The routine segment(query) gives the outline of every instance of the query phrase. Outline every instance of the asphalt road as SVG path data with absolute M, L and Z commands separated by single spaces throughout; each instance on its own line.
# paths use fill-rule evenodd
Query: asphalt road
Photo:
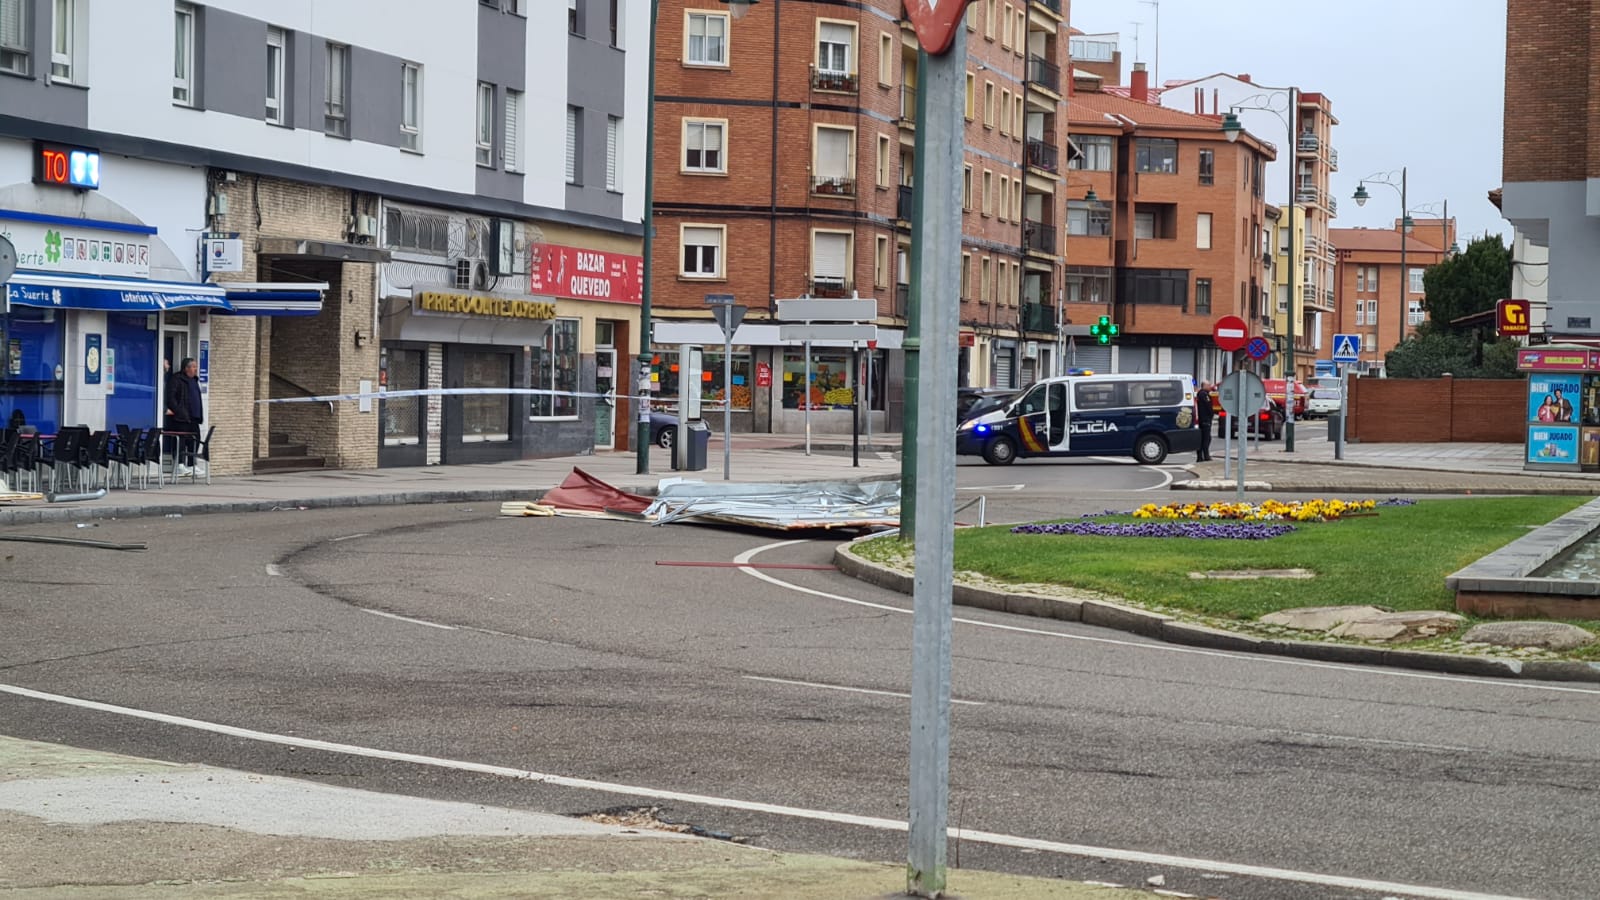
M 488 506 L 431 506 L 118 521 L 92 528 L 32 527 L 27 533 L 149 543 L 144 554 L 41 544 L 0 543 L 6 590 L 0 602 L 0 683 L 265 733 L 249 736 L 0 694 L 0 729 L 9 735 L 180 761 L 194 761 L 380 790 L 557 812 L 659 804 L 663 816 L 773 847 L 887 861 L 904 858 L 905 835 L 838 822 L 839 813 L 905 819 L 911 600 L 820 569 L 738 569 L 717 563 L 826 565 L 833 542 L 685 525 L 658 528 L 574 519 L 502 519 Z M 1590 897 L 1600 868 L 1587 851 L 1600 829 L 1597 692 L 1587 687 L 1473 679 L 1196 651 L 1093 628 L 959 609 L 954 643 L 950 823 L 966 829 L 1081 846 L 1081 852 L 1038 851 L 1011 840 L 954 841 L 952 865 L 1134 884 L 1161 873 L 1170 889 L 1227 898 L 1378 897 L 1394 892 L 1337 878 L 1431 886 L 1434 896 Z M 1161 469 L 1052 463 L 987 469 L 1050 487 L 990 492 L 999 520 L 1023 519 L 1037 501 L 1060 515 L 1127 507 Z M 588 782 L 537 783 L 472 771 L 465 764 L 509 766 Z M 1186 867 L 1127 859 L 1130 850 L 1210 861 Z M 307 738 L 350 745 L 335 752 L 283 743 Z M 1221 865 L 1288 869 L 1290 880 Z M 780 805 L 784 812 L 734 808 L 731 800 Z M 408 762 L 373 756 L 372 750 L 418 755 Z

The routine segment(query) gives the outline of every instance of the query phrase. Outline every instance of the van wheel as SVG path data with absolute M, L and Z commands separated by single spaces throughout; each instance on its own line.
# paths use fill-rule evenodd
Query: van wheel
M 1013 462 L 1016 456 L 1016 447 L 1009 437 L 1001 436 L 993 439 L 984 448 L 984 458 L 990 465 L 1008 465 Z
M 1134 457 L 1140 464 L 1151 465 L 1158 465 L 1165 460 L 1168 450 L 1166 442 L 1162 437 L 1156 434 L 1146 434 L 1137 440 L 1134 449 Z

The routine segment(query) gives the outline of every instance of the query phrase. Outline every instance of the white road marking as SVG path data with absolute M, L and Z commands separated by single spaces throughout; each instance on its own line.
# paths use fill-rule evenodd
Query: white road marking
M 0 683 L 2 693 L 239 738 L 312 750 L 537 782 L 571 788 L 658 799 L 899 832 L 908 831 L 906 821 L 720 797 L 641 786 L 567 777 L 534 771 L 277 734 L 38 691 Z M 1522 898 L 1219 861 L 1052 841 L 952 827 L 947 830 L 949 836 L 963 841 L 1082 857 L 1187 869 L 1440 900 L 1518 900 Z
M 1147 643 L 1019 626 L 955 617 L 954 623 L 1016 633 L 1030 634 L 1067 640 L 1127 647 L 1143 651 L 1206 656 L 1262 665 L 1281 665 L 1334 671 L 1354 675 L 1460 683 L 1514 690 L 1580 694 L 1600 696 L 1600 689 L 1524 682 L 1507 679 L 1461 676 L 1391 669 L 1373 668 L 1256 654 L 1244 654 L 1162 643 Z M 806 587 L 781 580 L 762 571 L 746 567 L 738 570 L 751 576 L 789 590 L 866 608 L 911 615 L 912 609 L 876 603 Z M 806 541 L 790 540 L 758 546 L 737 555 L 734 562 L 749 562 L 757 554 Z
M 266 574 L 273 577 L 283 577 L 285 573 L 283 571 L 277 564 L 267 564 L 265 568 Z
M 363 612 L 396 620 L 443 630 L 458 630 L 456 626 L 447 625 L 372 609 L 362 609 Z
M 773 683 L 817 688 L 874 695 L 887 696 L 909 699 L 911 695 L 907 693 L 896 692 L 794 680 L 760 676 L 744 675 L 744 679 Z M 984 702 L 967 700 L 951 699 L 951 703 L 977 706 L 986 705 Z
M 958 487 L 956 491 L 1020 491 L 1025 488 L 1025 484 L 1010 484 L 1006 485 L 992 485 L 969 487 Z
M 369 536 L 370 533 L 358 533 L 329 539 L 327 543 L 332 543 Z

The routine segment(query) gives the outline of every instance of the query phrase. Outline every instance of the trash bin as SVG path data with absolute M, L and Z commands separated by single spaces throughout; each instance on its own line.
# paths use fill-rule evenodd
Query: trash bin
M 671 466 L 673 470 L 692 471 L 706 470 L 710 428 L 704 421 L 696 420 L 687 424 L 689 441 L 675 441 L 672 447 Z M 686 442 L 688 451 L 680 458 L 680 449 Z

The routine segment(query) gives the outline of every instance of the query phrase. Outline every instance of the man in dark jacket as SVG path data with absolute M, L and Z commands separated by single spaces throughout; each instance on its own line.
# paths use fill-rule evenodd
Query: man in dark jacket
M 1197 461 L 1210 461 L 1211 426 L 1214 416 L 1212 392 L 1214 387 L 1208 382 L 1202 382 L 1195 398 L 1197 418 L 1200 430 L 1200 444 L 1197 454 Z
M 166 407 L 167 431 L 178 434 L 178 454 L 174 467 L 175 474 L 187 474 L 194 461 L 194 450 L 198 440 L 203 419 L 203 402 L 197 374 L 198 366 L 194 358 L 184 358 L 181 363 L 180 370 L 171 377 L 167 388 Z

